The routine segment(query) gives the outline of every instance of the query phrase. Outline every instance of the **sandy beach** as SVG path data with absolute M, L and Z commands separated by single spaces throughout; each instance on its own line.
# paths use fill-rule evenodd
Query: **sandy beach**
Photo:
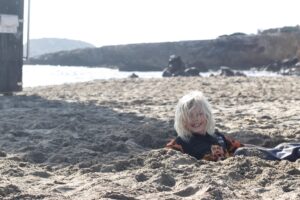
M 168 141 L 176 136 L 173 126 L 174 108 L 179 98 L 191 90 L 200 90 L 207 96 L 212 106 L 218 129 L 243 142 L 271 148 L 282 142 L 300 142 L 300 77 L 177 77 L 179 78 L 149 79 L 115 79 L 63 85 L 27 88 L 13 96 L 0 96 L 0 199 L 66 199 L 71 200 L 114 199 L 124 200 L 145 199 L 265 199 L 300 199 L 300 158 L 296 162 L 282 161 L 267 161 L 257 157 L 238 156 L 217 162 L 201 161 L 176 151 L 163 148 Z

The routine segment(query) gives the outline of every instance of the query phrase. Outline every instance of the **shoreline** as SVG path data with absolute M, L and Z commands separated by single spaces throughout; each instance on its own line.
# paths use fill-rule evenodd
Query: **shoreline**
M 97 80 L 106 80 L 127 78 L 134 73 L 143 79 L 154 78 L 162 78 L 163 71 L 155 72 L 151 71 L 147 72 L 136 71 L 128 72 L 118 71 L 117 69 L 103 68 L 98 68 L 63 66 L 41 66 L 25 65 L 23 69 L 23 84 L 24 88 L 28 87 L 37 86 L 58 85 L 66 83 L 72 83 L 90 81 Z M 250 70 L 246 71 L 241 71 L 250 77 L 257 76 L 271 76 L 278 77 L 283 76 L 273 72 L 259 71 L 255 71 Z M 201 74 L 202 77 L 208 77 L 212 74 L 216 75 L 220 72 L 217 71 L 211 71 L 202 73 Z

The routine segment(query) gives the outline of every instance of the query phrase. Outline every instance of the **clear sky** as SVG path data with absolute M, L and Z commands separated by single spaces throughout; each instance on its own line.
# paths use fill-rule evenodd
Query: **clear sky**
M 257 33 L 257 29 L 265 29 L 279 27 L 300 25 L 300 0 L 31 0 L 31 15 L 30 38 L 34 39 L 48 37 L 73 39 L 88 42 L 97 46 L 123 44 L 173 41 L 192 40 L 212 39 L 224 34 L 230 34 L 236 32 L 243 32 L 248 34 Z

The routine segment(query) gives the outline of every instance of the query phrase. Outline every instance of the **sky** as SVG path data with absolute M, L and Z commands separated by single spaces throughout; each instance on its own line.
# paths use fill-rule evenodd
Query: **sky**
M 293 26 L 300 25 L 300 0 L 31 0 L 30 17 L 30 39 L 47 38 L 62 38 L 78 40 L 90 43 L 98 47 L 108 45 L 160 42 L 195 40 L 214 39 L 221 35 L 242 32 L 248 34 L 256 34 L 258 30 L 287 26 Z

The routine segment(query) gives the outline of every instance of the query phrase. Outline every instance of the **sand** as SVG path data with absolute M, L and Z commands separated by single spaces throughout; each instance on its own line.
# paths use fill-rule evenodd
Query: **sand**
M 98 80 L 91 82 L 54 86 L 27 88 L 13 96 L 0 96 L 0 199 L 122 199 L 126 200 L 135 199 L 300 199 L 300 158 L 296 162 L 282 161 L 267 161 L 257 157 L 236 156 L 219 162 L 200 161 L 176 151 L 162 148 L 168 141 L 176 136 L 173 127 L 174 109 L 178 99 L 190 90 L 200 90 L 205 93 L 212 105 L 218 129 L 243 142 L 267 147 L 271 147 L 283 142 L 300 141 L 300 77 L 235 77 L 231 78 L 217 77 L 198 78 L 181 77 L 183 78 Z

